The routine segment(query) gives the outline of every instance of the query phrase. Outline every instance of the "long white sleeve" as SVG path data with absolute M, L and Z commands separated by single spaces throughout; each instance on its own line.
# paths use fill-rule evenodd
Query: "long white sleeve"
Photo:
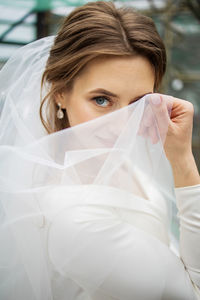
M 187 270 L 190 275 L 192 282 L 196 285 L 196 289 L 200 296 L 200 184 L 198 185 L 191 186 L 179 188 L 175 189 L 178 211 L 178 216 L 180 219 L 180 256 Z

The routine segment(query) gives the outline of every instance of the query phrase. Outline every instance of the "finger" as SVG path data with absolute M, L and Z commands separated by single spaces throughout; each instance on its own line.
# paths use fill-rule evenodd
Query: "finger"
M 161 98 L 162 99 L 163 99 L 167 107 L 168 112 L 170 112 L 171 111 L 173 106 L 175 102 L 175 99 L 177 98 L 171 97 L 173 96 L 157 93 L 151 94 L 153 96 L 160 96 Z M 178 100 L 182 101 L 183 100 L 177 99 Z M 170 117 L 170 114 L 169 115 Z
M 163 142 L 165 138 L 167 133 L 168 128 L 170 121 L 170 119 L 168 111 L 169 103 L 167 106 L 167 101 L 165 101 L 161 94 L 153 94 L 150 96 L 150 100 L 149 102 L 151 106 L 153 112 L 157 123 L 157 127 L 161 138 Z
M 149 136 L 148 133 L 148 127 L 142 127 L 142 128 L 138 130 L 138 135 L 143 136 L 141 137 L 147 138 Z
M 176 120 L 177 116 L 178 118 L 182 118 L 182 116 L 187 114 L 187 115 L 192 117 L 193 118 L 194 111 L 194 107 L 192 103 L 188 101 L 173 97 L 173 103 L 171 113 L 171 117 L 172 121 L 174 119 Z
M 147 128 L 153 126 L 154 122 L 154 118 L 155 118 L 152 113 L 152 110 L 149 104 L 148 104 L 143 114 L 139 129 L 138 134 L 140 135 L 144 135 L 144 132 L 145 134 Z
M 147 126 L 143 132 L 142 136 L 145 138 L 148 138 L 149 137 L 148 130 L 148 129 Z
M 149 136 L 152 143 L 152 144 L 156 144 L 159 140 L 159 136 L 157 130 L 155 126 L 151 126 L 153 127 L 149 127 L 148 130 L 148 136 Z

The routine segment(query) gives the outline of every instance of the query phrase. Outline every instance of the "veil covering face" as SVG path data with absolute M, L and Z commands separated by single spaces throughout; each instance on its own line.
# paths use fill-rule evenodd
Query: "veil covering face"
M 147 95 L 136 102 L 90 121 L 50 134 L 46 133 L 39 116 L 41 78 L 55 37 L 51 36 L 37 41 L 19 49 L 3 68 L 0 74 L 2 111 L 0 121 L 0 295 L 0 299 L 13 300 L 51 300 L 87 300 L 100 293 L 100 300 L 104 299 L 101 287 L 122 258 L 122 251 L 129 251 L 131 242 L 138 235 L 147 240 L 150 246 L 153 238 L 160 247 L 169 247 L 176 252 L 178 237 L 175 227 L 177 221 L 176 216 L 174 185 L 171 167 L 166 157 L 163 146 L 167 132 L 168 124 L 164 124 L 165 130 L 161 133 Z M 149 109 L 158 138 L 156 143 L 152 143 L 151 137 L 139 135 L 138 131 L 145 122 L 145 112 Z M 113 249 L 112 245 L 131 230 L 130 239 L 121 243 L 118 249 Z M 154 291 L 162 297 L 162 285 Z M 155 271 L 149 270 L 145 276 L 154 276 Z M 122 296 L 113 295 L 114 299 L 122 299 Z M 152 254 L 158 250 L 152 248 Z M 159 299 L 156 293 L 154 300 Z M 127 219 L 123 218 L 126 213 Z M 127 227 L 123 227 L 126 222 Z

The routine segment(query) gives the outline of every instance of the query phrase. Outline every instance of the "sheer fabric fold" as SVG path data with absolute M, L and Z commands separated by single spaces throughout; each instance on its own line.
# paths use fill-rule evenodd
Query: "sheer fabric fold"
M 2 111 L 0 121 L 0 245 L 0 298 L 8 300 L 21 299 L 38 300 L 63 299 L 74 300 L 105 299 L 109 292 L 111 299 L 132 299 L 132 295 L 138 296 L 137 284 L 133 285 L 134 292 L 127 288 L 127 297 L 118 291 L 118 283 L 114 282 L 116 294 L 111 294 L 106 286 L 106 281 L 114 271 L 121 273 L 119 285 L 128 278 L 131 280 L 131 274 L 127 274 L 128 270 L 124 271 L 127 277 L 123 277 L 123 270 L 117 270 L 119 261 L 123 262 L 123 252 L 127 253 L 127 257 L 139 247 L 144 251 L 143 268 L 140 272 L 136 257 L 130 262 L 137 270 L 138 286 L 141 279 L 145 282 L 147 289 L 152 290 L 152 299 L 161 299 L 165 283 L 162 269 L 149 270 L 144 250 L 148 247 L 156 266 L 160 262 L 156 255 L 159 247 L 171 247 L 176 249 L 178 238 L 174 227 L 177 223 L 173 179 L 170 165 L 165 155 L 163 147 L 168 127 L 167 121 L 161 133 L 150 102 L 148 95 L 128 106 L 85 123 L 50 134 L 46 134 L 39 117 L 41 79 L 54 37 L 48 37 L 28 45 L 18 50 L 5 66 L 0 74 Z M 153 143 L 150 137 L 139 134 L 139 130 L 144 124 L 147 109 L 153 120 L 153 125 L 157 134 L 157 142 Z M 151 271 L 150 277 L 155 277 L 155 283 L 160 277 L 160 283 L 155 287 L 151 285 L 148 277 Z M 130 213 L 130 222 L 123 219 L 123 212 Z M 113 245 L 115 241 L 119 242 L 119 249 L 114 250 Z M 151 242 L 152 238 L 156 244 L 156 249 Z M 129 233 L 129 239 L 123 238 Z

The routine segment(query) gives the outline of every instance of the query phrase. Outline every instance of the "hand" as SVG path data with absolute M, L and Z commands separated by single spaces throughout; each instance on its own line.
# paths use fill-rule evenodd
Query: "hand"
M 180 157 L 189 155 L 192 151 L 192 137 L 193 121 L 194 109 L 192 103 L 184 100 L 172 97 L 167 95 L 158 94 L 154 94 L 151 96 L 150 103 L 151 107 L 156 117 L 159 130 L 161 133 L 165 134 L 164 130 L 168 125 L 168 129 L 166 133 L 166 137 L 164 145 L 165 152 L 167 157 L 171 163 L 178 161 Z M 169 116 L 168 110 L 171 110 L 171 115 Z M 163 126 L 164 123 L 164 128 L 162 128 Z
M 167 157 L 171 164 L 173 170 L 175 182 L 175 186 L 179 186 L 192 185 L 200 183 L 200 179 L 192 152 L 192 137 L 193 121 L 194 109 L 192 103 L 181 99 L 175 98 L 171 96 L 159 94 L 149 94 L 149 103 L 143 117 L 142 126 L 139 131 L 139 134 L 150 137 L 153 144 L 158 142 L 159 138 L 159 135 L 164 144 L 164 149 Z

